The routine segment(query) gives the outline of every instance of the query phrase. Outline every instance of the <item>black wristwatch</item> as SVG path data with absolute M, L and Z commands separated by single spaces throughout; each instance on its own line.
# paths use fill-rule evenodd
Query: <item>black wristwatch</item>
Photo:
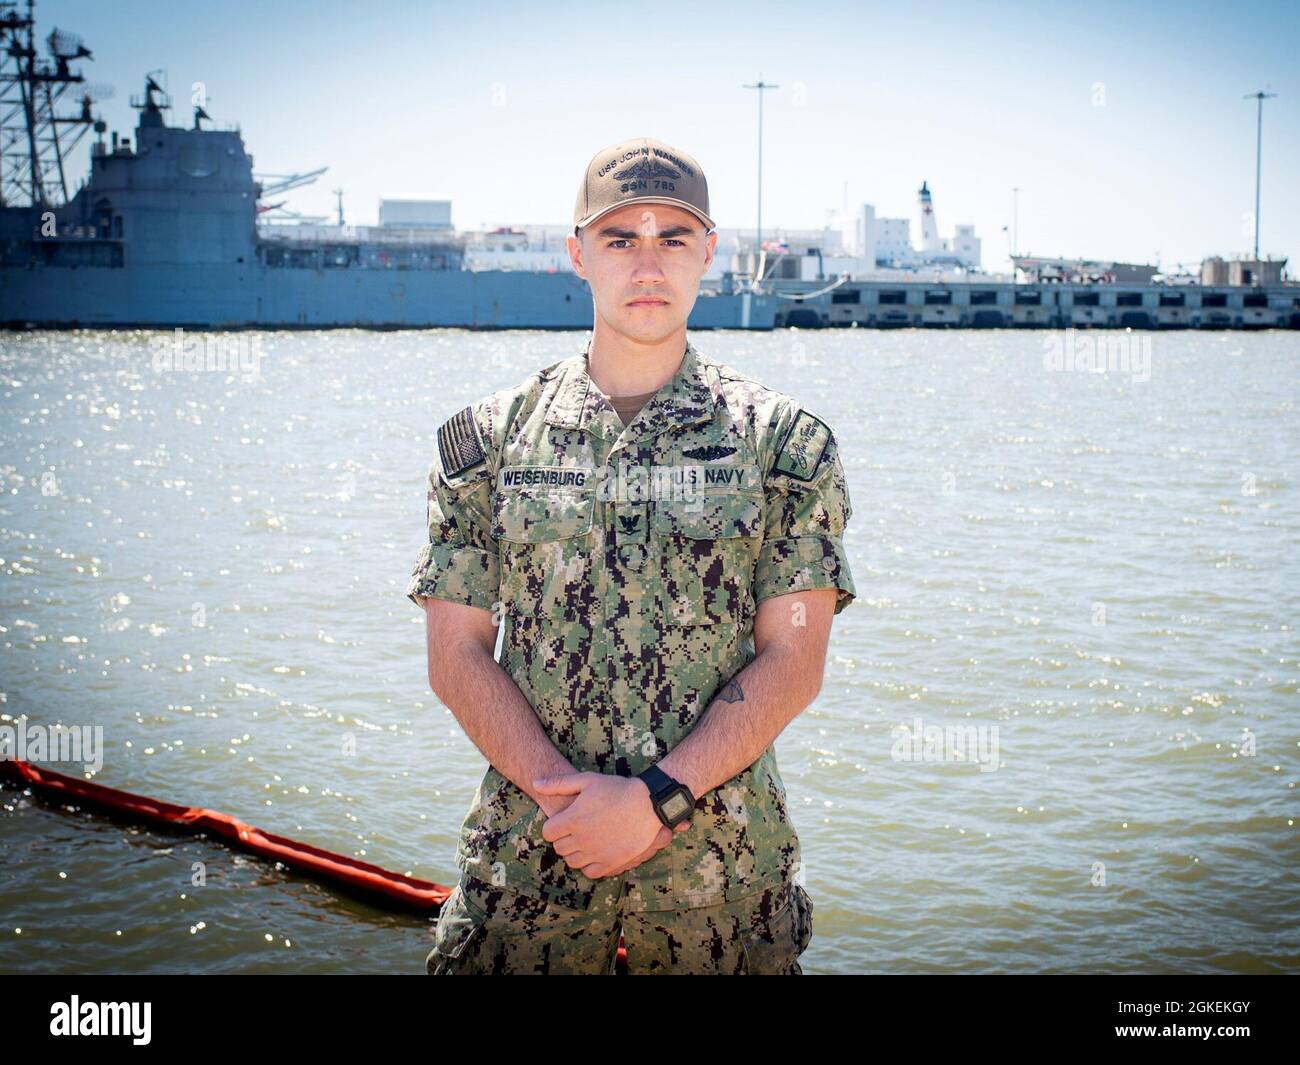
M 695 799 L 688 788 L 674 779 L 656 766 L 651 766 L 636 776 L 648 786 L 651 801 L 658 817 L 665 826 L 672 829 L 679 823 L 690 816 L 695 806 Z

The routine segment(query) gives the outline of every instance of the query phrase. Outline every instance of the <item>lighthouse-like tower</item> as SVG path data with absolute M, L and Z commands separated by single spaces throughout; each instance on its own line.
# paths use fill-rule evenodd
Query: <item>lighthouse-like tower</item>
M 918 194 L 920 213 L 920 223 L 922 252 L 934 254 L 940 252 L 942 247 L 938 234 L 936 220 L 934 215 L 931 194 L 927 184 L 924 180 Z

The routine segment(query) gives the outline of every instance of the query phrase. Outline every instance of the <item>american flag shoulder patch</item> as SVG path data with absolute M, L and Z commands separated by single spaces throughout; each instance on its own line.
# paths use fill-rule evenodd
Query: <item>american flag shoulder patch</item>
M 800 481 L 810 481 L 814 479 L 831 440 L 832 434 L 828 426 L 809 411 L 800 409 L 779 449 L 773 468 L 774 472 L 783 474 Z
M 471 407 L 467 406 L 447 420 L 437 431 L 439 453 L 444 476 L 450 479 L 457 477 L 476 466 L 486 462 L 486 454 L 481 442 Z

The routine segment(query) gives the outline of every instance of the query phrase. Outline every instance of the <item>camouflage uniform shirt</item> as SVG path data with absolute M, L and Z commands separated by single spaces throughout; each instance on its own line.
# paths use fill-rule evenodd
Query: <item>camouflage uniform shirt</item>
M 666 756 L 692 729 L 718 691 L 755 658 L 753 630 L 757 604 L 773 595 L 837 587 L 836 614 L 856 595 L 842 539 L 851 508 L 841 460 L 830 427 L 790 398 L 702 355 L 688 342 L 681 366 L 626 427 L 587 373 L 587 351 L 538 370 L 517 387 L 497 391 L 443 423 L 428 480 L 428 542 L 420 552 L 406 592 L 496 610 L 504 628 L 499 661 L 533 708 L 552 743 L 580 771 L 633 775 Z M 771 744 L 753 765 L 698 799 L 689 829 L 649 860 L 625 873 L 629 908 L 650 911 L 718 905 L 783 883 L 797 872 L 800 851 Z M 573 908 L 589 908 L 598 883 L 570 868 L 541 835 L 545 816 L 532 798 L 489 765 L 462 826 L 457 866 L 481 880 Z

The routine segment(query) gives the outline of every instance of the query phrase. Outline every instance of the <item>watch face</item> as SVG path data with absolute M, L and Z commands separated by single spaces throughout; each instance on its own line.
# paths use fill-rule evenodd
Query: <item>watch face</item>
M 661 804 L 661 809 L 668 820 L 675 822 L 691 810 L 691 805 L 685 794 L 680 791 L 673 794 Z

